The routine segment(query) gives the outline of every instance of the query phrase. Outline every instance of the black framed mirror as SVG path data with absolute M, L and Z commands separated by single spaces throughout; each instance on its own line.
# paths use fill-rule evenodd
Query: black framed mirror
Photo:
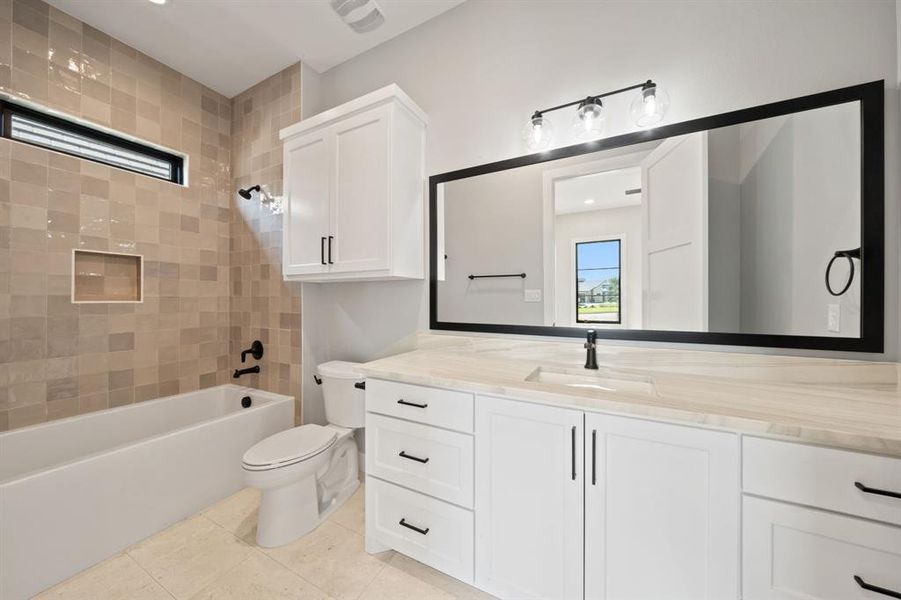
M 430 327 L 435 330 L 582 337 L 589 328 L 610 339 L 869 352 L 884 351 L 884 81 L 867 83 L 430 176 Z

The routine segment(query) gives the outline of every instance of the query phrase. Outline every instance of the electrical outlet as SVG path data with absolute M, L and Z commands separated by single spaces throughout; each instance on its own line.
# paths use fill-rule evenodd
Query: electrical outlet
M 828 307 L 827 330 L 831 332 L 841 332 L 840 323 L 841 312 L 839 304 L 829 304 Z
M 524 289 L 524 302 L 542 302 L 542 289 Z

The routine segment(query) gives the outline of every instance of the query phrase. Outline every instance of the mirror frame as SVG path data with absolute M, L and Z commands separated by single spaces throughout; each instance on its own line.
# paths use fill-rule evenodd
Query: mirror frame
M 884 182 L 884 79 L 862 84 L 616 136 L 435 175 L 429 177 L 430 239 L 429 314 L 431 330 L 565 337 L 584 337 L 586 328 L 522 325 L 446 322 L 437 319 L 437 190 L 440 183 L 666 138 L 856 101 L 860 102 L 861 128 L 861 259 L 859 273 L 861 280 L 860 338 L 821 336 L 654 330 L 598 329 L 598 338 L 650 342 L 686 343 L 880 353 L 884 351 L 884 320 L 885 250 L 884 215 L 885 211 Z

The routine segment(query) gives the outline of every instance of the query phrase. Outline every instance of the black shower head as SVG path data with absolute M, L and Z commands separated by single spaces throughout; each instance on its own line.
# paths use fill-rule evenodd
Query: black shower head
M 252 198 L 252 192 L 256 191 L 257 192 L 261 191 L 261 185 L 256 185 L 245 189 L 239 189 L 238 194 L 243 198 L 249 200 Z

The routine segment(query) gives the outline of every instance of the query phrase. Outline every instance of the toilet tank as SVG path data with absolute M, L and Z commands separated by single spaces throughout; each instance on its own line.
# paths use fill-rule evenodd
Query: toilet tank
M 332 361 L 321 364 L 317 367 L 317 372 L 322 381 L 325 412 L 328 423 L 342 427 L 351 428 L 362 428 L 365 423 L 365 401 L 364 390 L 354 387 L 355 383 L 364 381 L 360 368 L 360 364 L 346 361 Z

